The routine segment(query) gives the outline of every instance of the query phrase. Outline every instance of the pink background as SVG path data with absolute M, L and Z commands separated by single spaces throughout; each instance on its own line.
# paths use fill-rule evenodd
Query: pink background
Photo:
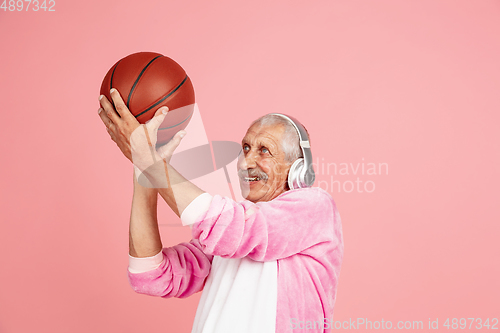
M 155 298 L 133 293 L 127 282 L 128 224 L 132 191 L 132 167 L 108 136 L 96 112 L 101 81 L 109 67 L 125 55 L 143 50 L 164 53 L 182 64 L 194 83 L 201 115 L 208 139 L 240 141 L 251 121 L 268 112 L 285 112 L 301 120 L 310 132 L 314 159 L 319 162 L 316 185 L 328 190 L 336 200 L 343 222 L 345 254 L 339 285 L 334 320 L 405 321 L 439 319 L 440 329 L 446 318 L 500 318 L 499 247 L 499 176 L 500 2 L 460 0 L 298 1 L 56 1 L 55 12 L 0 12 L 0 95 L 2 103 L 0 233 L 0 332 L 190 332 L 199 295 L 184 300 Z M 179 221 L 162 203 L 160 212 L 164 247 L 189 240 L 189 229 L 172 225 Z M 373 175 L 350 172 L 344 176 L 331 165 L 364 163 L 386 163 L 389 172 Z M 350 190 L 355 181 L 376 185 L 371 193 Z M 331 184 L 337 180 L 344 187 L 339 190 Z

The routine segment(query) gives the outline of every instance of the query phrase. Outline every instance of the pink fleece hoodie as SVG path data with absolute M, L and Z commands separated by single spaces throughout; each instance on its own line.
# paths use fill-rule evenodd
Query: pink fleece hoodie
M 203 290 L 211 272 L 214 256 L 233 259 L 240 258 L 256 262 L 277 262 L 277 297 L 274 328 L 276 332 L 326 332 L 328 325 L 318 323 L 329 323 L 332 319 L 338 281 L 343 255 L 343 241 L 341 220 L 334 201 L 327 192 L 319 188 L 305 188 L 287 191 L 270 201 L 254 203 L 248 201 L 236 202 L 229 198 L 217 195 L 210 197 L 203 210 L 199 211 L 192 227 L 192 240 L 188 243 L 182 243 L 162 250 L 160 265 L 146 272 L 136 273 L 128 272 L 129 282 L 136 292 L 155 296 L 184 298 Z M 241 317 L 256 315 L 255 313 L 240 313 Z M 206 332 L 202 328 L 196 328 L 196 332 Z M 192 210 L 197 208 L 187 207 Z

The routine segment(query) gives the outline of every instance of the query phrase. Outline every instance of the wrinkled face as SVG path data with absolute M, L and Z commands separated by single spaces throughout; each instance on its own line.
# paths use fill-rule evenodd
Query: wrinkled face
M 281 141 L 285 127 L 281 125 L 275 126 L 261 126 L 256 124 L 249 128 L 245 136 L 242 141 L 242 154 L 240 154 L 238 162 L 238 171 L 242 196 L 251 202 L 270 201 L 288 189 L 287 184 L 287 177 L 291 164 L 285 161 L 285 155 L 282 149 Z

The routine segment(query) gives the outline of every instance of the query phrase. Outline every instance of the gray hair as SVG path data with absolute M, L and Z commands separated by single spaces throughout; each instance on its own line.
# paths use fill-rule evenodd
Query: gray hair
M 250 128 L 254 125 L 264 126 L 268 126 L 283 125 L 285 130 L 284 131 L 281 144 L 283 150 L 285 154 L 285 160 L 290 163 L 292 163 L 299 158 L 303 157 L 302 149 L 300 147 L 299 140 L 299 136 L 295 127 L 286 119 L 280 116 L 271 114 L 266 114 L 251 123 Z M 307 128 L 306 130 L 308 135 Z

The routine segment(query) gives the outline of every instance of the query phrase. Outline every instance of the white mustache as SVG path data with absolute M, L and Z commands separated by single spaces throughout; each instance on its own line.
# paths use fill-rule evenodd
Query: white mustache
M 264 172 L 262 170 L 252 169 L 242 170 L 244 169 L 239 169 L 238 172 L 238 176 L 241 178 L 247 177 L 254 178 L 252 177 L 257 177 L 263 180 L 267 180 L 268 179 L 268 175 Z

